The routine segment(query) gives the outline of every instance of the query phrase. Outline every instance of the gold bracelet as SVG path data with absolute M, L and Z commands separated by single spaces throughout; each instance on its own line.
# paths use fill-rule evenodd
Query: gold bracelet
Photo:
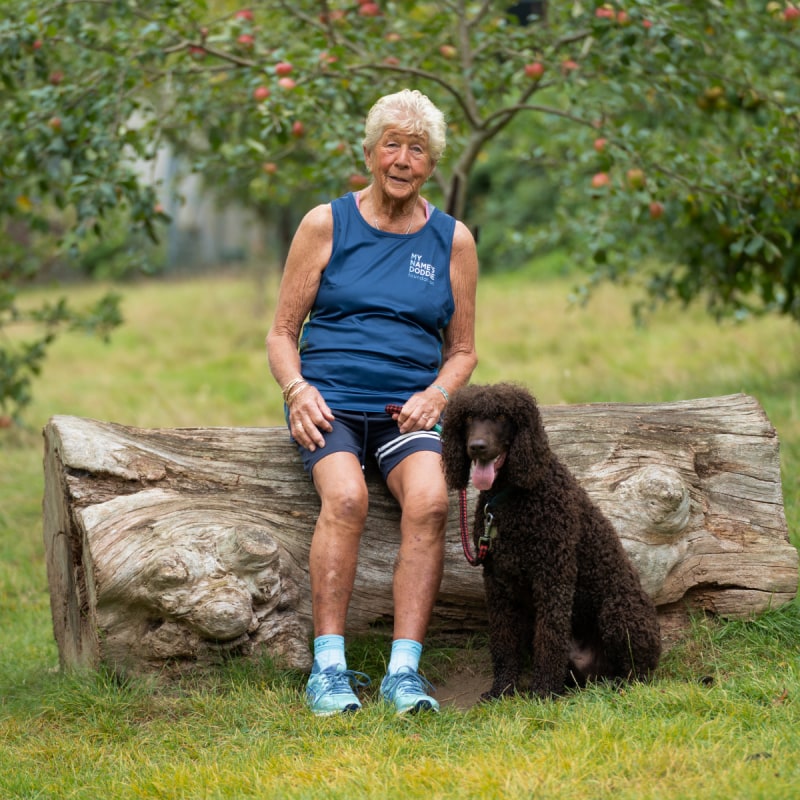
M 285 403 L 287 399 L 292 389 L 299 384 L 304 382 L 304 378 L 301 376 L 290 381 L 286 386 L 282 388 L 282 395 Z
M 310 385 L 304 380 L 299 384 L 289 396 L 286 401 L 287 407 L 291 408 L 291 406 L 296 397 Z

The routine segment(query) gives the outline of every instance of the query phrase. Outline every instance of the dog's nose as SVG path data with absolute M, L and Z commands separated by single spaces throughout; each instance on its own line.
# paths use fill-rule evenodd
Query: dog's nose
M 487 457 L 489 449 L 488 443 L 485 439 L 479 438 L 478 439 L 470 440 L 467 446 L 467 452 L 473 460 Z

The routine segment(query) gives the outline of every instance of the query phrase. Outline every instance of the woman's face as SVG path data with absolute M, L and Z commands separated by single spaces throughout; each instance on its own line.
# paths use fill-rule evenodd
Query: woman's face
M 368 167 L 373 176 L 375 185 L 391 198 L 399 200 L 418 195 L 423 185 L 431 175 L 435 166 L 430 157 L 426 135 L 419 135 L 391 127 L 386 129 L 371 152 L 365 152 L 365 159 Z

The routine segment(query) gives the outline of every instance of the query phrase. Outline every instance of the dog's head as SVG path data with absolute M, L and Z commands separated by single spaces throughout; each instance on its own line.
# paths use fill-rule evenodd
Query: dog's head
M 454 394 L 445 412 L 442 436 L 445 475 L 450 489 L 465 489 L 471 477 L 476 489 L 485 490 L 497 485 L 533 488 L 542 472 L 548 469 L 551 455 L 541 418 L 534 398 L 524 387 L 510 382 L 488 385 L 473 384 L 464 387 Z

